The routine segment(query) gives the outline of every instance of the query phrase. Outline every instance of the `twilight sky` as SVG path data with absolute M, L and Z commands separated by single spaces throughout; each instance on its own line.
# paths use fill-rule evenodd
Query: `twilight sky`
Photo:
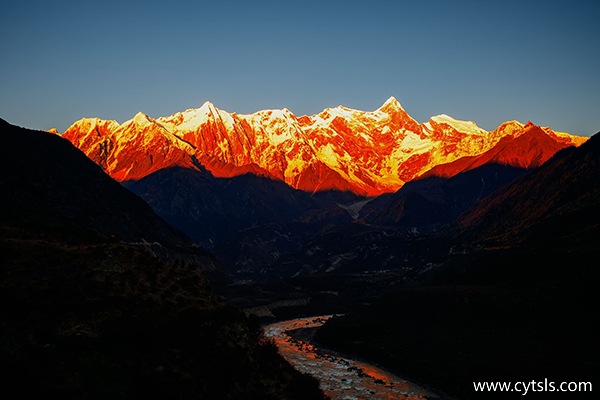
M 3 0 L 0 5 L 0 117 L 14 124 L 37 129 L 57 128 L 61 132 L 83 116 L 125 121 L 141 110 L 154 118 L 201 106 L 207 100 L 228 112 L 251 113 L 261 109 L 286 107 L 297 115 L 312 114 L 340 104 L 360 110 L 375 110 L 390 96 L 396 97 L 411 116 L 421 123 L 440 113 L 475 122 L 490 131 L 506 120 L 517 119 L 576 134 L 590 135 L 600 131 L 600 2 L 571 0 L 437 1 L 420 0 L 374 1 L 305 0 L 301 1 L 85 1 L 53 1 Z

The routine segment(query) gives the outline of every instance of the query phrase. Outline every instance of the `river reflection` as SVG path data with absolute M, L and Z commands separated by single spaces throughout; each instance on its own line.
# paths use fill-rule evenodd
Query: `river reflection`
M 294 339 L 288 333 L 296 329 L 320 327 L 331 315 L 288 320 L 272 324 L 265 327 L 265 335 L 273 339 L 283 357 L 298 370 L 311 375 L 319 380 L 321 389 L 332 399 L 440 399 L 438 395 L 376 367 L 368 364 L 328 353 L 325 349 L 318 349 L 307 341 Z

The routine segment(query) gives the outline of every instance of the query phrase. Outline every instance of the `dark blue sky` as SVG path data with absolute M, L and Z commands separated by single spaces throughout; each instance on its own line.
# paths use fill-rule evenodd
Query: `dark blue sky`
M 61 132 L 80 117 L 95 116 L 122 122 L 142 110 L 154 118 L 201 105 L 206 100 L 229 112 L 249 113 L 262 109 L 287 107 L 297 115 L 318 113 L 326 107 L 341 105 L 364 110 L 377 109 L 389 96 L 395 96 L 415 119 L 424 123 L 430 116 L 443 113 L 477 122 L 484 129 L 492 130 L 505 120 L 516 119 L 588 136 L 600 129 L 600 1 L 426 1 L 228 1 L 53 1 L 3 0 L 0 6 L 0 116 L 12 123 L 41 130 L 56 126 Z

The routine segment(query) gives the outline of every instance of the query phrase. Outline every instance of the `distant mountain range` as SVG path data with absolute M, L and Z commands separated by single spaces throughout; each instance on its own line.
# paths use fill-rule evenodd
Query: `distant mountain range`
M 516 121 L 508 121 L 489 133 L 472 122 L 456 120 L 446 115 L 435 116 L 422 125 L 409 116 L 393 96 L 376 111 L 366 112 L 340 107 L 327 109 L 317 115 L 296 117 L 288 110 L 267 110 L 248 115 L 224 112 L 207 102 L 202 107 L 155 119 L 141 113 L 125 123 L 85 118 L 73 124 L 62 136 L 81 150 L 107 173 L 144 199 L 163 218 L 199 243 L 215 252 L 233 272 L 256 274 L 291 258 L 297 267 L 306 271 L 298 251 L 309 251 L 317 257 L 321 250 L 304 247 L 329 227 L 359 222 L 419 233 L 434 232 L 495 190 L 528 170 L 539 166 L 563 148 L 584 143 L 587 139 Z M 365 196 L 382 196 L 371 202 Z
M 266 110 L 247 115 L 225 112 L 208 102 L 197 109 L 190 109 L 170 116 L 154 118 L 142 113 L 123 123 L 92 118 L 81 119 L 68 128 L 62 136 L 70 141 L 117 181 L 136 181 L 159 170 L 171 167 L 180 167 L 200 170 L 204 168 L 217 178 L 229 178 L 249 173 L 285 182 L 290 186 L 310 193 L 329 190 L 346 191 L 365 196 L 373 196 L 396 191 L 406 183 L 426 174 L 448 177 L 488 162 L 527 168 L 539 166 L 561 148 L 582 143 L 587 139 L 516 121 L 505 122 L 492 132 L 485 131 L 472 122 L 456 120 L 446 115 L 433 116 L 427 123 L 419 123 L 409 116 L 395 98 L 391 97 L 379 109 L 369 112 L 350 109 L 342 106 L 327 109 L 316 115 L 298 117 L 288 110 Z

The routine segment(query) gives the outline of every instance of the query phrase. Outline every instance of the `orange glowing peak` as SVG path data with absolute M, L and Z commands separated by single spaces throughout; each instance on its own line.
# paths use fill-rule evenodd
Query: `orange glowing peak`
M 505 158 L 504 162 L 522 165 L 534 165 L 527 157 L 536 157 L 538 145 L 544 148 L 541 159 L 563 147 L 581 144 L 587 139 L 515 121 L 505 122 L 492 132 L 487 132 L 471 121 L 461 121 L 444 114 L 435 116 L 422 125 L 410 117 L 394 97 L 390 97 L 382 106 L 373 111 L 362 111 L 340 106 L 325 109 L 317 115 L 297 117 L 288 109 L 263 110 L 252 114 L 240 114 L 223 111 L 206 101 L 201 107 L 154 119 L 141 112 L 123 123 L 85 118 L 73 124 L 63 135 L 118 180 L 140 179 L 154 171 L 174 165 L 195 168 L 201 164 L 218 178 L 252 173 L 283 181 L 296 188 L 310 192 L 325 190 L 341 190 L 369 196 L 396 191 L 406 182 L 420 176 L 438 166 L 450 164 L 466 157 L 480 157 L 500 144 L 519 143 L 516 139 L 535 127 L 537 134 L 536 139 L 526 143 L 534 150 L 524 152 L 520 159 Z M 465 168 L 446 168 L 443 176 L 456 174 Z

